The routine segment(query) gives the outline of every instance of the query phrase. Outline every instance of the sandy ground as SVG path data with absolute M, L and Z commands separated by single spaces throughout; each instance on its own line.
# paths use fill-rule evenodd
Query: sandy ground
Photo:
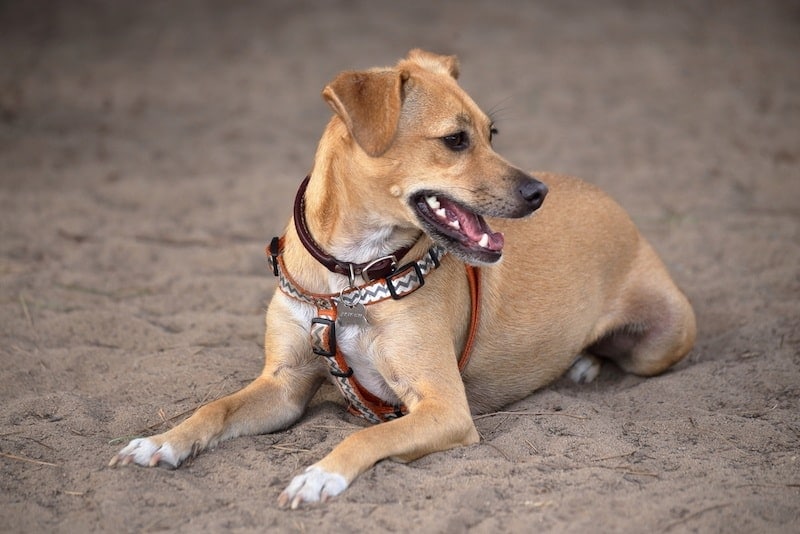
M 800 519 L 800 115 L 800 5 L 797 1 L 641 2 L 289 1 L 261 2 L 76 2 L 4 1 L 0 7 L 0 532 L 178 531 L 563 532 L 797 532 Z M 330 504 L 298 512 L 278 511 L 275 500 L 288 481 L 361 424 L 345 414 L 334 388 L 325 386 L 302 421 L 283 433 L 230 440 L 178 470 L 106 468 L 109 459 L 129 437 L 160 431 L 211 398 L 236 390 L 256 376 L 262 363 L 263 311 L 275 287 L 264 263 L 263 246 L 284 227 L 295 189 L 309 167 L 318 137 L 329 115 L 319 91 L 339 70 L 389 64 L 415 46 L 461 56 L 463 85 L 499 122 L 498 150 L 521 167 L 573 173 L 602 186 L 627 208 L 696 307 L 700 338 L 687 359 L 662 377 L 641 380 L 607 366 L 594 384 L 582 387 L 563 380 L 508 408 L 527 415 L 499 414 L 476 421 L 483 439 L 478 445 L 431 455 L 408 465 L 383 461 Z

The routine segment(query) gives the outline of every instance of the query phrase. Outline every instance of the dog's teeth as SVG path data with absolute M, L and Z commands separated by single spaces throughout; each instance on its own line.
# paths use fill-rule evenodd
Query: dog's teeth
M 427 196 L 425 199 L 427 203 L 431 208 L 435 210 L 439 210 L 440 208 L 440 204 L 436 196 Z
M 457 230 L 460 230 L 460 225 L 458 220 L 453 220 L 455 221 L 450 221 L 449 220 L 448 225 Z
M 446 217 L 446 210 L 443 208 L 434 209 L 437 216 L 443 219 L 447 218 Z
M 489 243 L 489 237 L 487 233 L 484 233 L 478 243 L 480 247 L 485 248 L 487 248 Z

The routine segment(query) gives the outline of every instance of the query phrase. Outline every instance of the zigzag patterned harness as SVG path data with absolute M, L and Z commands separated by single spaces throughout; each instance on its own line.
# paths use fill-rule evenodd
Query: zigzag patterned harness
M 317 260 L 321 262 L 334 272 L 349 273 L 351 286 L 339 293 L 329 294 L 318 294 L 309 292 L 300 287 L 290 276 L 283 261 L 284 238 L 275 237 L 267 249 L 269 264 L 273 273 L 278 279 L 278 289 L 289 297 L 315 307 L 318 315 L 311 320 L 310 333 L 313 352 L 325 360 L 336 385 L 349 404 L 348 411 L 373 423 L 385 422 L 406 414 L 408 410 L 403 404 L 396 405 L 388 403 L 372 394 L 358 382 L 336 342 L 336 321 L 358 306 L 367 306 L 391 299 L 397 300 L 407 297 L 424 285 L 426 276 L 440 266 L 440 260 L 447 252 L 437 244 L 431 247 L 421 259 L 397 268 L 396 263 L 409 249 L 404 249 L 391 256 L 392 261 L 387 263 L 388 256 L 357 268 L 365 279 L 370 279 L 369 273 L 378 272 L 383 276 L 356 287 L 354 283 L 355 269 L 353 265 L 347 264 L 349 268 L 345 270 L 342 263 L 323 253 L 310 236 L 306 227 L 303 206 L 303 195 L 308 181 L 307 177 L 299 189 L 295 205 L 295 224 L 301 241 Z M 480 282 L 479 269 L 466 264 L 466 272 L 469 283 L 471 300 L 471 319 L 466 343 L 458 361 L 459 370 L 463 371 L 469 360 L 479 318 Z

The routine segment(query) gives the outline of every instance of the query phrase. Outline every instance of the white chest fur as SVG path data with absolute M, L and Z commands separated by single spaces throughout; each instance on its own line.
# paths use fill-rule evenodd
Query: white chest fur
M 368 324 L 364 326 L 343 326 L 337 325 L 335 330 L 337 347 L 344 356 L 347 363 L 353 371 L 358 382 L 372 394 L 390 403 L 399 403 L 398 399 L 376 368 L 375 361 L 379 357 L 374 329 Z M 317 316 L 315 307 L 291 298 L 287 298 L 287 304 L 293 317 L 301 324 L 310 326 L 313 318 Z
M 374 331 L 368 324 L 367 326 L 348 326 L 336 329 L 337 344 L 359 383 L 374 395 L 393 404 L 398 404 L 399 400 L 375 367 L 375 361 L 379 356 Z

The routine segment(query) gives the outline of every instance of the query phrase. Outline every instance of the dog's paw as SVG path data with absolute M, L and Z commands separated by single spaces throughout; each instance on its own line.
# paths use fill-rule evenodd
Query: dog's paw
M 301 505 L 327 501 L 331 497 L 338 495 L 348 487 L 348 483 L 344 477 L 338 474 L 327 472 L 323 468 L 311 465 L 303 474 L 296 476 L 285 490 L 280 495 L 278 503 L 281 508 L 297 509 Z
M 589 355 L 582 354 L 577 356 L 568 372 L 568 376 L 577 384 L 587 384 L 591 382 L 598 376 L 601 366 L 601 362 L 599 358 Z
M 182 460 L 180 456 L 170 444 L 165 442 L 160 444 L 150 438 L 138 438 L 133 440 L 109 461 L 109 466 L 113 467 L 117 465 L 126 465 L 133 463 L 142 466 L 153 467 L 161 464 L 173 468 L 178 467 Z

